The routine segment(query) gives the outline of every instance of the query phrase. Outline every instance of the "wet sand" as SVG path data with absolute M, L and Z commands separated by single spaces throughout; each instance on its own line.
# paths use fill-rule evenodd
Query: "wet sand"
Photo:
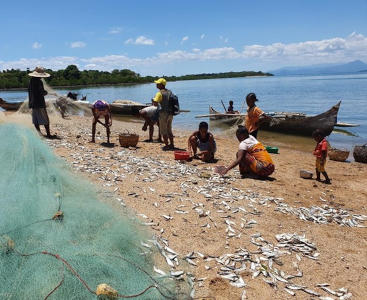
M 344 209 L 352 214 L 367 215 L 367 165 L 356 163 L 344 163 L 327 160 L 326 169 L 332 181 L 332 185 L 327 185 L 311 180 L 304 180 L 299 177 L 299 169 L 314 170 L 314 158 L 309 150 L 314 148 L 311 143 L 304 151 L 296 150 L 291 142 L 278 140 L 275 135 L 260 134 L 258 138 L 266 144 L 279 146 L 280 153 L 272 155 L 276 168 L 271 181 L 263 181 L 249 178 L 241 179 L 237 170 L 231 170 L 223 181 L 212 175 L 215 165 L 228 165 L 234 158 L 239 143 L 230 135 L 216 135 L 218 150 L 216 164 L 206 164 L 197 160 L 180 164 L 174 161 L 172 152 L 162 152 L 162 144 L 139 142 L 138 148 L 124 149 L 119 146 L 117 136 L 126 129 L 137 132 L 143 141 L 147 136 L 147 132 L 141 132 L 141 122 L 114 121 L 111 141 L 116 145 L 111 148 L 100 145 L 105 141 L 105 129 L 97 124 L 97 144 L 90 144 L 91 118 L 72 117 L 67 120 L 54 119 L 50 128 L 60 136 L 61 140 L 48 141 L 58 155 L 65 159 L 76 172 L 94 182 L 100 187 L 112 191 L 115 195 L 106 201 L 115 206 L 118 197 L 145 223 L 151 224 L 148 228 L 156 235 L 166 240 L 169 246 L 178 254 L 181 263 L 176 269 L 192 273 L 194 277 L 195 297 L 211 297 L 217 299 L 240 299 L 244 289 L 248 299 L 306 299 L 315 298 L 303 291 L 295 290 L 296 296 L 292 296 L 284 290 L 285 284 L 277 281 L 277 288 L 272 287 L 262 279 L 270 280 L 261 274 L 254 279 L 248 261 L 245 269 L 238 273 L 246 284 L 245 288 L 232 287 L 229 280 L 218 276 L 223 266 L 216 260 L 224 254 L 233 254 L 239 248 L 246 249 L 252 253 L 253 260 L 262 256 L 258 246 L 254 244 L 251 235 L 259 234 L 272 245 L 277 245 L 276 234 L 285 233 L 295 233 L 303 235 L 317 247 L 318 259 L 314 260 L 300 255 L 300 262 L 294 253 L 281 256 L 282 263 L 275 268 L 290 275 L 302 271 L 302 277 L 291 279 L 289 284 L 303 285 L 323 296 L 337 298 L 318 288 L 316 284 L 328 282 L 332 291 L 343 287 L 353 294 L 353 299 L 365 299 L 367 295 L 367 228 L 340 226 L 330 217 L 328 224 L 319 224 L 299 219 L 296 215 L 277 211 L 278 206 L 271 199 L 283 198 L 279 201 L 295 208 L 327 205 L 336 209 Z M 174 130 L 177 148 L 186 148 L 188 132 Z M 185 258 L 191 251 L 195 253 L 193 260 L 196 266 L 191 265 Z M 228 221 L 235 234 L 230 235 Z M 211 197 L 199 190 L 205 188 Z M 225 194 L 227 198 L 218 197 Z M 221 191 L 214 190 L 219 186 Z M 359 224 L 367 225 L 367 221 Z

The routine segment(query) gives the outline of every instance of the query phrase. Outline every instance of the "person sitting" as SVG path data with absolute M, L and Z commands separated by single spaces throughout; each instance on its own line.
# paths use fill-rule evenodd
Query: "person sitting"
M 248 106 L 246 118 L 245 116 L 245 126 L 248 130 L 249 134 L 256 138 L 257 138 L 258 129 L 262 122 L 272 119 L 264 113 L 260 108 L 256 106 L 255 102 L 258 101 L 258 100 L 255 93 L 249 93 L 246 97 L 246 102 Z
M 139 115 L 145 120 L 144 124 L 142 128 L 143 131 L 146 131 L 149 125 L 149 138 L 148 142 L 153 142 L 154 126 L 154 125 L 158 125 L 158 142 L 162 142 L 161 136 L 159 128 L 159 122 L 158 123 L 159 115 L 158 107 L 157 103 L 152 100 L 152 105 L 139 110 Z
M 207 162 L 213 161 L 216 150 L 216 143 L 212 134 L 208 130 L 208 122 L 201 122 L 199 125 L 199 130 L 192 133 L 188 140 L 188 151 L 192 154 L 194 158 L 200 158 L 202 161 Z M 197 153 L 197 149 L 199 149 L 201 153 Z
M 98 100 L 93 104 L 92 109 L 93 116 L 92 131 L 92 138 L 91 143 L 95 143 L 95 139 L 96 127 L 97 122 L 104 126 L 106 128 L 107 138 L 107 143 L 110 144 L 110 128 L 112 125 L 112 121 L 110 107 L 108 103 L 102 100 Z M 105 121 L 105 123 L 103 123 L 98 119 L 102 117 L 104 117 Z
M 235 111 L 233 105 L 234 102 L 231 100 L 229 101 L 229 105 L 227 109 L 227 113 L 230 114 L 238 114 L 239 112 L 240 111 Z
M 224 176 L 229 170 L 239 165 L 240 174 L 244 177 L 250 174 L 256 175 L 261 178 L 267 177 L 273 173 L 275 169 L 273 162 L 269 154 L 266 150 L 264 146 L 254 137 L 250 135 L 246 128 L 240 125 L 236 132 L 236 136 L 240 143 L 238 153 L 237 151 L 236 159 L 230 166 L 226 167 L 219 167 L 217 172 Z

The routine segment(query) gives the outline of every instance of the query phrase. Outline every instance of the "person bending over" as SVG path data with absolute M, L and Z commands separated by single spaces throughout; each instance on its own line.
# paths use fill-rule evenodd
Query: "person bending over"
M 256 175 L 261 178 L 265 178 L 274 173 L 275 167 L 271 158 L 269 154 L 266 150 L 264 146 L 251 135 L 249 133 L 245 127 L 241 126 L 237 129 L 236 134 L 237 138 L 240 143 L 239 145 L 239 149 L 236 155 L 236 159 L 230 166 L 226 167 L 218 168 L 218 172 L 222 175 L 224 175 L 230 170 L 238 165 L 240 172 L 243 177 L 250 174 Z
M 199 130 L 192 133 L 188 140 L 188 151 L 192 154 L 194 158 L 199 158 L 205 162 L 209 162 L 214 159 L 214 155 L 216 151 L 216 143 L 212 134 L 208 130 L 208 122 L 201 122 L 199 125 Z M 199 148 L 200 152 L 198 154 L 197 151 Z
M 320 173 L 322 173 L 325 178 L 324 184 L 331 184 L 331 182 L 326 171 L 325 170 L 326 159 L 327 155 L 328 145 L 327 141 L 323 133 L 320 129 L 316 129 L 313 133 L 312 136 L 317 143 L 317 144 L 313 153 L 316 157 L 316 173 L 317 177 L 316 180 L 320 182 L 321 182 Z
M 154 126 L 154 125 L 158 125 L 158 142 L 162 142 L 161 136 L 159 128 L 159 123 L 158 121 L 159 117 L 158 106 L 157 108 L 157 103 L 152 100 L 152 105 L 139 110 L 139 115 L 145 120 L 144 124 L 142 128 L 143 131 L 146 131 L 149 125 L 149 138 L 148 142 L 153 142 Z
M 91 142 L 95 144 L 95 140 L 96 126 L 97 122 L 104 126 L 106 129 L 107 139 L 107 143 L 110 144 L 110 128 L 112 125 L 112 121 L 110 107 L 108 103 L 102 100 L 98 100 L 93 104 L 92 109 L 93 116 L 92 131 L 92 138 Z M 105 122 L 106 123 L 102 123 L 99 119 L 104 116 Z

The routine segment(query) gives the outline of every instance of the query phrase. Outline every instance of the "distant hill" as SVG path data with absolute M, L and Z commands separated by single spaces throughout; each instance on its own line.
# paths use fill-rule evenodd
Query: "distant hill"
M 360 60 L 356 60 L 348 63 L 342 64 L 325 64 L 315 65 L 300 67 L 286 67 L 271 71 L 269 72 L 275 75 L 283 75 L 281 76 L 288 75 L 328 75 L 347 74 L 363 72 L 367 71 L 367 64 Z

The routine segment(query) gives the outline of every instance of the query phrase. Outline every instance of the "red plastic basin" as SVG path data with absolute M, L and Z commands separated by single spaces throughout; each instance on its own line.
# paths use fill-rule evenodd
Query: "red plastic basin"
M 175 160 L 188 160 L 190 156 L 189 152 L 185 151 L 174 151 L 174 154 Z

